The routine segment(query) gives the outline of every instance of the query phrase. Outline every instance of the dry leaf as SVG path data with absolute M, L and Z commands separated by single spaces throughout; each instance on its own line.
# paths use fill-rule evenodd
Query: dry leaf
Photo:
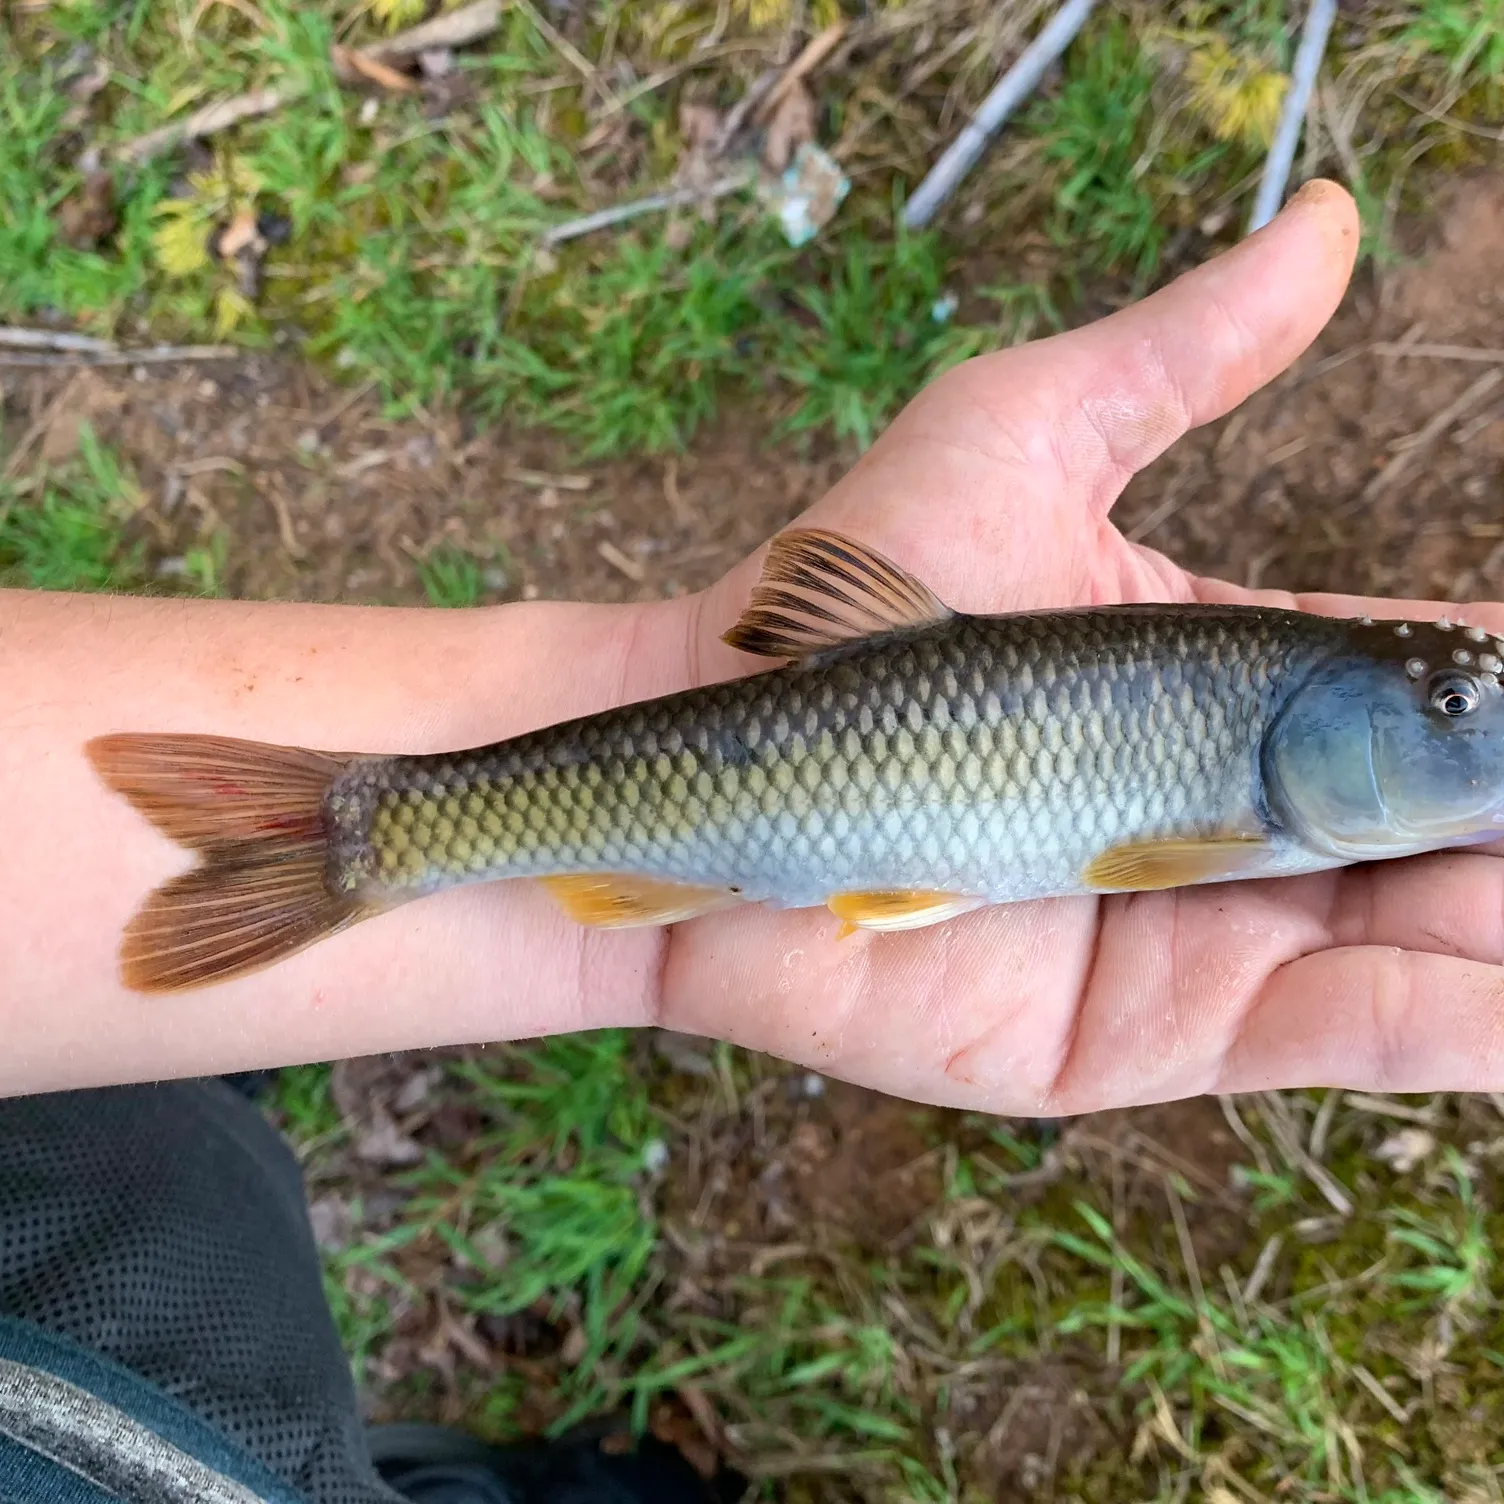
M 58 214 L 59 227 L 63 240 L 77 249 L 94 249 L 114 232 L 118 224 L 112 175 L 107 171 L 95 171 L 87 176 L 84 181 L 62 204 Z
M 774 173 L 781 173 L 787 168 L 799 147 L 814 141 L 816 121 L 816 106 L 814 98 L 802 82 L 796 82 L 784 95 L 768 122 L 762 152 L 764 162 Z
M 1407 1127 L 1397 1131 L 1385 1139 L 1374 1152 L 1374 1157 L 1389 1165 L 1398 1174 L 1407 1174 L 1414 1169 L 1435 1151 L 1437 1140 L 1433 1134 L 1421 1128 Z
M 359 51 L 335 44 L 330 51 L 336 68 L 347 76 L 356 74 L 392 92 L 416 92 L 417 86 L 412 80 L 398 70 Z
M 404 1167 L 419 1163 L 423 1157 L 423 1150 L 411 1136 L 403 1132 L 383 1107 L 370 1114 L 366 1123 L 360 1126 L 354 1134 L 352 1140 L 356 1155 L 362 1160 L 373 1165 L 389 1167 Z
M 246 208 L 239 211 L 224 230 L 217 237 L 213 247 L 216 255 L 227 261 L 239 255 L 243 251 L 253 247 L 260 238 L 257 223 L 257 218 L 253 209 Z
M 74 78 L 67 85 L 67 93 L 74 100 L 84 102 L 91 100 L 107 86 L 111 77 L 111 67 L 108 59 L 102 56 L 95 59 L 92 67 L 89 71 Z
M 679 130 L 687 151 L 697 151 L 705 149 L 717 138 L 722 126 L 722 113 L 710 105 L 695 103 L 682 103 L 679 112 Z
M 582 1325 L 575 1323 L 570 1328 L 560 1350 L 560 1361 L 567 1367 L 573 1368 L 579 1364 L 589 1350 L 589 1341 L 587 1333 Z
M 343 1197 L 333 1192 L 329 1192 L 312 1201 L 309 1206 L 309 1217 L 316 1245 L 325 1252 L 338 1252 L 349 1246 L 356 1228 L 351 1204 Z

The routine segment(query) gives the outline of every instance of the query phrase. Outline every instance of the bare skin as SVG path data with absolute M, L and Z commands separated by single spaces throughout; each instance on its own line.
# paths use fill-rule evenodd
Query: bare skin
M 743 604 L 759 564 L 749 559 L 703 595 L 648 606 L 515 605 L 464 613 L 0 594 L 0 809 L 5 812 L 0 891 L 0 1092 L 12 1093 L 216 1072 L 397 1049 L 651 1023 L 724 1038 L 909 1098 L 1025 1114 L 1067 1113 L 1194 1094 L 1316 1084 L 1403 1091 L 1504 1089 L 1504 859 L 1475 851 L 1281 881 L 983 910 L 930 930 L 842 939 L 826 912 L 731 911 L 666 931 L 588 932 L 573 925 L 531 884 L 496 884 L 442 894 L 370 921 L 254 977 L 181 997 L 147 998 L 122 990 L 114 968 L 119 931 L 144 894 L 190 860 L 97 783 L 80 750 L 89 737 L 114 730 L 201 731 L 341 750 L 412 752 L 475 745 L 586 712 L 759 668 L 718 641 Z M 1352 270 L 1358 235 L 1352 200 L 1333 184 L 1314 184 L 1263 233 L 1134 307 L 1081 331 L 968 363 L 930 386 L 806 519 L 858 536 L 909 568 L 958 609 L 979 611 L 1137 600 L 1259 600 L 1290 604 L 1293 598 L 1196 578 L 1117 533 L 1108 512 L 1126 482 L 1188 429 L 1219 417 L 1290 365 L 1332 315 Z M 1445 605 L 1321 596 L 1292 602 L 1308 610 L 1439 616 Z M 1467 605 L 1464 619 L 1504 632 L 1504 604 Z

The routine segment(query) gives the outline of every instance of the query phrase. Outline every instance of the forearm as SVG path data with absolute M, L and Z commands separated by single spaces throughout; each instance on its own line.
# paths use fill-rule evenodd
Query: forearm
M 684 668 L 682 604 L 643 608 L 537 604 L 462 612 L 198 602 L 0 592 L 0 808 L 6 812 L 0 882 L 0 1094 L 170 1076 L 640 1021 L 649 1009 L 662 939 L 658 933 L 586 936 L 526 884 L 498 884 L 439 895 L 367 922 L 249 978 L 196 992 L 147 998 L 121 986 L 115 956 L 122 928 L 150 889 L 194 860 L 101 784 L 83 753 L 89 738 L 115 731 L 202 732 L 339 751 L 408 752 L 466 747 L 669 688 Z

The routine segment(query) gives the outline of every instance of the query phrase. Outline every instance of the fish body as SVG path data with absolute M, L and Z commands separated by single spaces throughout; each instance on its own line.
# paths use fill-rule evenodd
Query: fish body
M 958 615 L 890 562 L 837 535 L 798 531 L 776 540 L 754 600 L 727 640 L 785 663 L 761 674 L 598 713 L 477 749 L 423 756 L 334 756 L 206 738 L 105 737 L 91 749 L 103 776 L 178 839 L 205 852 L 205 863 L 154 894 L 125 937 L 126 980 L 151 991 L 201 984 L 263 965 L 363 916 L 459 883 L 541 878 L 578 920 L 601 925 L 665 923 L 749 901 L 784 907 L 827 905 L 849 925 L 891 930 L 936 922 L 984 904 L 1293 874 L 1479 840 L 1504 833 L 1504 644 L 1475 628 L 1339 620 L 1259 607 L 1148 605 L 1000 616 Z
M 334 780 L 327 802 L 333 828 L 333 880 L 351 892 L 422 894 L 463 881 L 626 872 L 693 887 L 736 889 L 742 899 L 798 908 L 854 891 L 939 890 L 999 902 L 1090 891 L 1083 874 L 1100 853 L 1132 841 L 1281 833 L 1266 799 L 1260 759 L 1266 732 L 1292 687 L 1344 629 L 1287 613 L 1251 610 L 1123 608 L 1032 616 L 952 618 L 917 632 L 835 648 L 812 661 L 595 715 L 472 752 L 356 760 Z M 1281 841 L 1269 861 L 1299 871 L 1318 858 L 1295 842 Z

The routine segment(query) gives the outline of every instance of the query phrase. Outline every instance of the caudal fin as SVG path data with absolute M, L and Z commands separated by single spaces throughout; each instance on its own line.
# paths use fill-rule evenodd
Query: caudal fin
M 374 912 L 368 900 L 330 890 L 326 874 L 328 836 L 323 809 L 324 795 L 346 760 L 329 754 L 208 736 L 120 734 L 94 739 L 85 750 L 102 779 L 168 836 L 203 855 L 199 866 L 156 889 L 127 926 L 119 954 L 124 985 L 148 994 L 179 991 L 228 980 L 280 960 Z

